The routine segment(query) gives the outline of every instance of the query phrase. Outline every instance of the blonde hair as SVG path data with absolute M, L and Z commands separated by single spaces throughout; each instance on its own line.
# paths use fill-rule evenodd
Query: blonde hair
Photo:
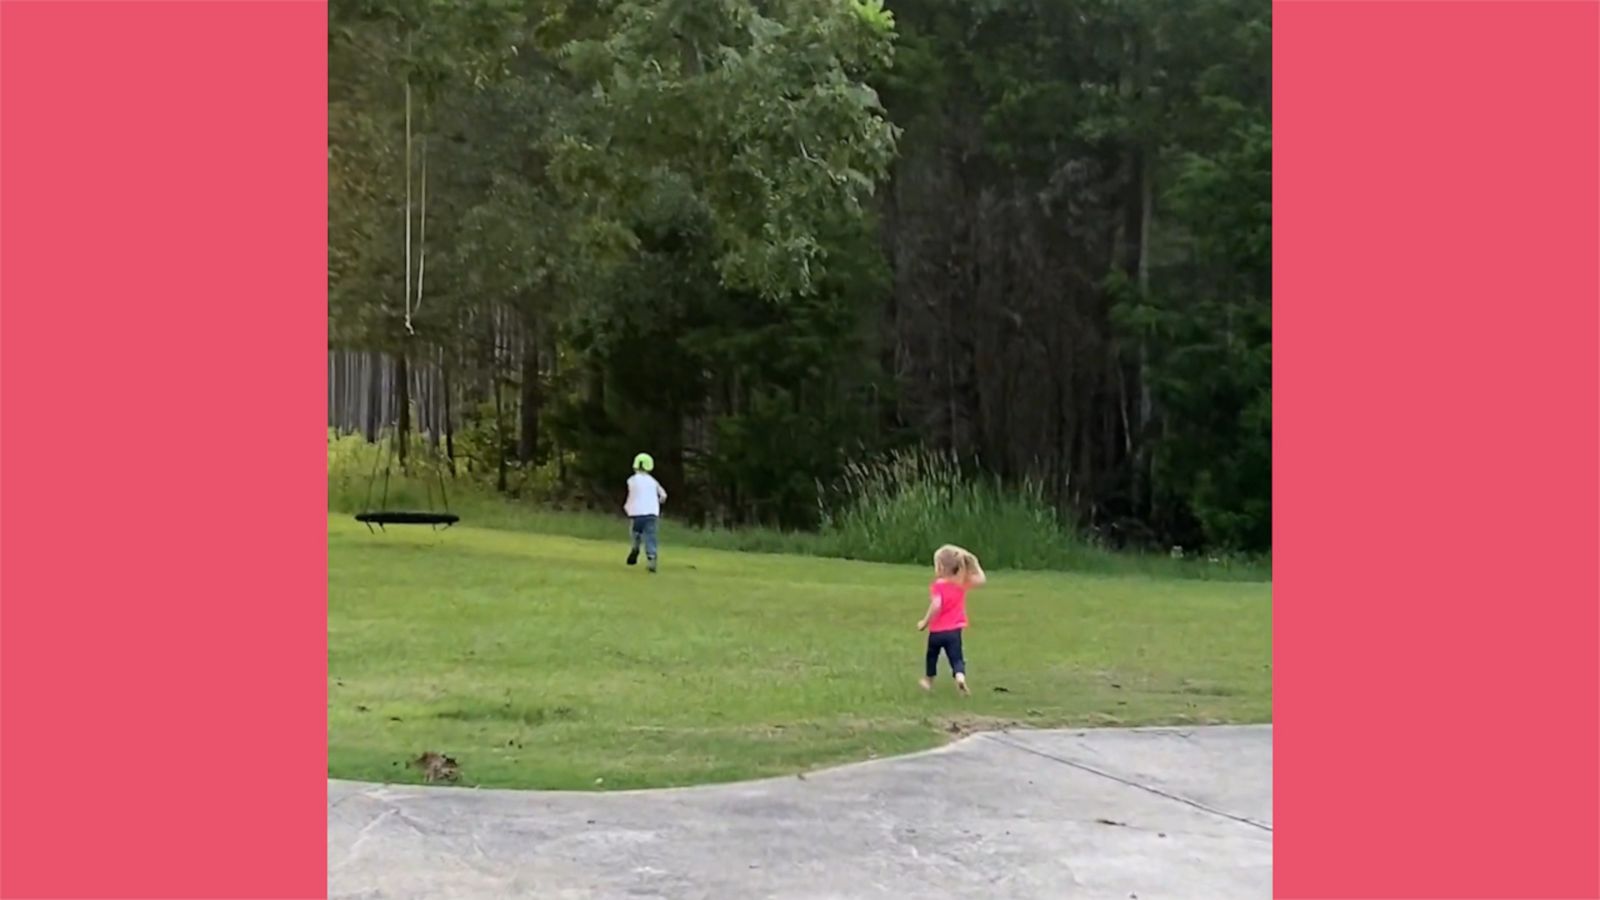
M 975 555 L 961 547 L 951 544 L 942 545 L 935 553 L 933 561 L 936 577 L 956 580 L 964 585 L 969 584 L 974 574 L 980 570 Z

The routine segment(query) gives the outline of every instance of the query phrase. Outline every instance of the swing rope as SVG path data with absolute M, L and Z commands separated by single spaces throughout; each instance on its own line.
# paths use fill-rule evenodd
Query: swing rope
M 451 513 L 441 465 L 437 459 L 432 461 L 444 512 L 435 512 L 433 508 L 433 484 L 424 481 L 427 511 L 389 510 L 387 501 L 391 473 L 401 437 L 397 427 L 386 453 L 375 454 L 374 464 L 363 504 L 364 511 L 354 517 L 371 531 L 374 524 L 382 531 L 387 524 L 427 524 L 437 530 L 441 526 L 447 528 L 458 522 L 459 517 Z M 413 318 L 422 305 L 425 268 L 427 187 L 427 146 L 425 136 L 421 142 L 421 170 L 419 226 L 415 296 L 412 292 L 412 163 L 413 151 L 412 88 L 408 78 L 405 85 L 405 173 L 406 187 L 404 325 L 408 342 L 416 335 Z M 383 489 L 377 509 L 370 506 L 371 494 L 376 481 L 378 461 L 386 455 L 388 459 L 383 472 Z M 411 398 L 410 384 L 404 385 L 409 405 Z

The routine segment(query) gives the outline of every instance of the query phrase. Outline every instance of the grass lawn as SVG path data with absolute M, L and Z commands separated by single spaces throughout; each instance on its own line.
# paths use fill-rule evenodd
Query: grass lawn
M 660 575 L 624 566 L 626 525 L 608 542 L 500 530 L 395 528 L 374 536 L 344 515 L 329 515 L 329 772 L 332 777 L 391 782 L 420 780 L 405 762 L 427 750 L 457 759 L 464 783 L 496 787 L 618 789 L 744 779 L 928 748 L 972 729 L 1006 726 L 1118 725 L 1271 721 L 1270 584 L 991 571 L 990 584 L 971 594 L 965 648 L 974 696 L 959 698 L 945 670 L 931 696 L 917 689 L 925 638 L 913 629 L 926 605 L 926 568 L 664 546 Z

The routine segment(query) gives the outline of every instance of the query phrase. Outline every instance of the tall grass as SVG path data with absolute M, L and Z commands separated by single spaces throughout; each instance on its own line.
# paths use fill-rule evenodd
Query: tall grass
M 967 475 L 954 458 L 926 451 L 908 451 L 850 465 L 837 484 L 825 486 L 821 528 L 815 533 L 753 527 L 731 529 L 696 527 L 668 517 L 661 522 L 661 540 L 666 554 L 674 544 L 732 551 L 798 555 L 929 566 L 934 549 L 946 542 L 970 548 L 991 569 L 1034 569 L 1192 579 L 1242 581 L 1270 581 L 1270 561 L 1238 558 L 1199 559 L 1110 551 L 1061 522 L 1035 482 L 1007 486 L 989 477 Z M 546 503 L 503 497 L 482 477 L 450 471 L 424 453 L 417 453 L 406 472 L 390 465 L 387 509 L 443 509 L 437 482 L 444 480 L 450 509 L 470 526 L 626 542 L 628 526 L 620 510 L 594 509 L 561 509 Z M 358 436 L 329 437 L 329 510 L 351 515 L 377 506 L 384 490 L 383 473 L 391 449 L 386 441 L 373 446 Z
M 832 509 L 824 508 L 822 533 L 837 555 L 879 562 L 922 562 L 931 559 L 932 550 L 945 543 L 961 544 L 998 567 L 1041 569 L 1077 567 L 1085 545 L 1061 525 L 1038 485 L 1031 480 L 1010 488 L 989 477 L 964 475 L 956 458 L 921 450 L 894 453 L 874 461 L 850 464 L 833 492 Z
M 825 556 L 893 563 L 930 563 L 933 550 L 945 543 L 957 543 L 975 552 L 987 567 L 1250 581 L 1270 580 L 1270 564 L 1265 561 L 1227 557 L 1188 559 L 1161 554 L 1111 551 L 1059 518 L 1038 482 L 1026 479 L 1019 484 L 1005 484 L 991 476 L 966 473 L 956 457 L 916 448 L 848 466 L 840 484 L 827 494 L 820 537 Z
M 328 500 L 330 511 L 353 513 L 383 508 L 393 510 L 443 510 L 461 484 L 448 470 L 448 463 L 435 458 L 421 441 L 413 440 L 407 466 L 402 470 L 393 452 L 392 438 L 386 436 L 375 444 L 369 444 L 360 436 L 330 434 L 328 448 Z

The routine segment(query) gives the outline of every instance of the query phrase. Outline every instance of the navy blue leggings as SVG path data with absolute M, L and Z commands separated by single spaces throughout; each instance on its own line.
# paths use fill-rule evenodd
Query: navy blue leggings
M 953 673 L 965 674 L 965 663 L 962 647 L 962 629 L 945 631 L 930 632 L 928 638 L 925 673 L 928 678 L 937 676 L 937 664 L 941 649 L 946 656 Z

